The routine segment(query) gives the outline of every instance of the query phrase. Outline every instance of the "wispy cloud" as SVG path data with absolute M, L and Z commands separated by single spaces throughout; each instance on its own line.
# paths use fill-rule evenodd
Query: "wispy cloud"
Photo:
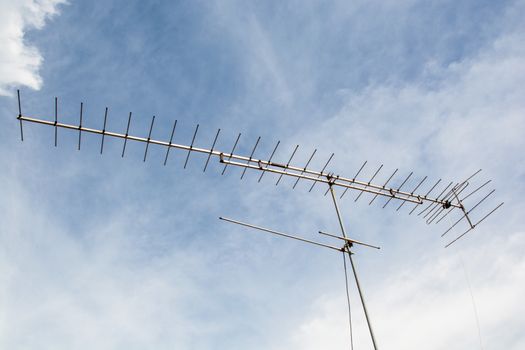
M 16 86 L 25 86 L 34 89 L 40 89 L 42 82 L 39 72 L 43 59 L 37 47 L 27 42 L 26 34 L 29 30 L 36 29 L 41 29 L 45 24 L 47 20 L 58 13 L 60 4 L 66 3 L 66 0 L 54 0 L 36 1 L 32 0 L 14 1 L 2 0 L 0 3 L 0 21 L 2 25 L 0 29 L 0 43 L 2 43 L 2 49 L 0 52 L 0 95 L 12 95 L 11 89 Z

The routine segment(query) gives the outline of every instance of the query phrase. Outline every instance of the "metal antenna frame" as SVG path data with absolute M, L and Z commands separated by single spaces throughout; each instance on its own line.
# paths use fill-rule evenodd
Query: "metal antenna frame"
M 108 106 L 105 108 L 103 130 L 83 127 L 83 103 L 81 103 L 79 125 L 72 125 L 58 122 L 58 98 L 55 96 L 55 106 L 54 121 L 24 116 L 21 107 L 20 93 L 17 89 L 18 105 L 17 119 L 19 120 L 21 140 L 24 141 L 23 122 L 29 122 L 53 127 L 55 132 L 54 139 L 56 147 L 58 142 L 58 128 L 78 131 L 78 149 L 80 149 L 82 131 L 101 136 L 100 154 L 103 153 L 105 136 L 124 139 L 122 158 L 125 153 L 127 140 L 146 143 L 143 161 L 146 161 L 149 144 L 154 144 L 166 147 L 164 165 L 166 165 L 171 148 L 187 152 L 184 167 L 185 169 L 192 151 L 207 156 L 203 171 L 206 170 L 211 157 L 216 157 L 224 166 L 221 175 L 223 175 L 229 165 L 243 168 L 241 180 L 249 168 L 262 172 L 257 182 L 260 182 L 265 173 L 272 173 L 279 176 L 276 185 L 278 185 L 283 176 L 294 178 L 293 190 L 301 179 L 312 181 L 309 193 L 318 182 L 328 186 L 325 196 L 330 191 L 340 227 L 342 236 L 319 231 L 322 235 L 343 241 L 344 245 L 339 247 L 305 239 L 300 237 L 222 217 L 220 219 L 225 221 L 338 251 L 348 256 L 374 348 L 377 349 L 377 345 L 352 256 L 353 244 L 379 249 L 377 246 L 348 238 L 336 198 L 335 187 L 344 188 L 341 199 L 349 189 L 359 192 L 356 201 L 366 192 L 374 195 L 369 205 L 379 196 L 387 199 L 383 209 L 394 199 L 400 201 L 397 211 L 407 202 L 415 204 L 409 215 L 419 207 L 428 204 L 418 215 L 424 218 L 428 224 L 434 222 L 439 223 L 452 212 L 460 212 L 462 216 L 443 233 L 442 238 L 465 219 L 468 224 L 468 229 L 448 243 L 445 247 L 449 247 L 476 227 L 505 203 L 500 203 L 476 222 L 470 214 L 496 191 L 492 190 L 474 205 L 467 209 L 464 202 L 492 181 L 487 181 L 463 197 L 459 195 L 469 186 L 471 179 L 479 173 L 481 169 L 462 182 L 458 182 L 451 188 L 454 182 L 450 182 L 436 197 L 430 195 L 441 182 L 441 178 L 424 194 L 415 193 L 426 180 L 426 176 L 409 192 L 401 189 L 413 175 L 412 171 L 397 188 L 386 187 L 398 171 L 397 168 L 383 185 L 372 182 L 384 165 L 379 167 L 368 181 L 357 180 L 367 161 L 363 163 L 353 178 L 347 178 L 326 170 L 334 155 L 333 153 L 320 171 L 308 168 L 318 149 L 313 151 L 304 167 L 290 165 L 300 145 L 295 147 L 291 156 L 286 164 L 276 162 L 272 160 L 280 144 L 278 140 L 268 160 L 253 158 L 261 138 L 259 135 L 249 157 L 234 153 L 241 137 L 239 132 L 230 154 L 214 149 L 221 130 L 219 128 L 210 149 L 194 146 L 199 127 L 197 123 L 190 145 L 173 143 L 177 120 L 174 123 L 169 142 L 151 139 L 155 116 L 153 116 L 147 138 L 129 135 L 132 112 L 130 112 L 125 134 L 107 131 Z M 349 281 L 346 271 L 346 260 L 344 260 L 345 270 L 345 280 Z M 350 330 L 351 332 L 351 316 L 349 312 Z M 348 297 L 348 304 L 350 312 L 350 301 Z

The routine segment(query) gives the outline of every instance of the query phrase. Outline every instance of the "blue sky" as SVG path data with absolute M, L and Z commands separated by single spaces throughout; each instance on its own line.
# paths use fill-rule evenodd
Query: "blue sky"
M 413 184 L 427 174 L 430 180 L 458 180 L 483 167 L 482 179 L 492 179 L 498 200 L 507 202 L 499 212 L 453 247 L 444 250 L 441 234 L 448 225 L 428 226 L 421 219 L 368 204 L 370 197 L 354 203 L 352 192 L 340 202 L 350 235 L 383 246 L 380 252 L 357 248 L 355 257 L 380 347 L 398 349 L 522 349 L 525 345 L 523 296 L 525 271 L 523 218 L 525 125 L 524 1 L 446 1 L 266 2 L 148 2 L 112 1 L 96 2 L 0 1 L 0 40 L 4 49 L 0 54 L 1 225 L 0 234 L 0 347 L 11 349 L 146 349 L 290 349 L 349 348 L 341 256 L 220 222 L 217 216 L 227 216 L 320 240 L 317 230 L 338 231 L 335 213 L 321 185 L 309 194 L 306 182 L 293 191 L 291 178 L 274 187 L 276 178 L 266 175 L 259 185 L 253 172 L 240 182 L 240 169 L 229 169 L 224 177 L 216 161 L 203 173 L 205 158 L 192 155 L 187 169 L 183 169 L 185 153 L 172 152 L 167 167 L 162 166 L 165 150 L 151 146 L 146 164 L 142 163 L 143 145 L 129 143 L 125 159 L 120 158 L 122 142 L 107 139 L 103 156 L 99 155 L 100 138 L 85 134 L 81 151 L 76 151 L 76 134 L 59 130 L 58 148 L 53 148 L 53 129 L 25 124 L 25 142 L 19 140 L 15 91 L 21 88 L 24 114 L 52 119 L 54 96 L 59 96 L 59 120 L 76 124 L 81 100 L 85 105 L 84 124 L 101 129 L 105 106 L 109 107 L 108 130 L 124 132 L 129 111 L 134 112 L 131 133 L 146 136 L 152 115 L 156 116 L 153 138 L 168 139 L 174 119 L 179 120 L 175 141 L 189 144 L 196 123 L 200 124 L 196 145 L 209 148 L 218 127 L 222 132 L 217 147 L 229 151 L 238 132 L 242 132 L 239 153 L 248 154 L 258 136 L 263 137 L 256 156 L 267 158 L 278 139 L 282 142 L 275 159 L 286 160 L 296 144 L 301 144 L 296 163 L 303 164 L 315 147 L 319 150 L 312 166 L 319 169 L 333 151 L 335 155 L 331 171 L 351 177 L 365 159 L 370 164 L 362 176 L 371 176 L 375 166 L 385 165 L 377 181 L 382 182 L 397 167 L 401 177 L 414 170 Z M 356 348 L 371 348 L 355 288 L 351 289 Z

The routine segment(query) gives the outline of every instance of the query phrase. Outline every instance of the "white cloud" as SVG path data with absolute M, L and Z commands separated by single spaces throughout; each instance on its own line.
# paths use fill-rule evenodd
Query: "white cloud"
M 25 86 L 35 89 L 40 89 L 42 84 L 42 80 L 38 72 L 43 59 L 37 48 L 27 42 L 25 35 L 28 30 L 35 29 L 42 29 L 47 19 L 58 13 L 58 5 L 65 3 L 65 0 L 28 0 L 18 1 L 0 0 L 0 22 L 2 25 L 0 28 L 0 41 L 2 49 L 0 52 L 0 95 L 11 95 L 9 89 L 15 86 Z

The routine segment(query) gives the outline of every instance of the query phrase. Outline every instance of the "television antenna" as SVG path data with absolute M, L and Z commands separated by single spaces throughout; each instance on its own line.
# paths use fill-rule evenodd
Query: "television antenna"
M 347 235 L 338 204 L 336 189 L 343 189 L 340 199 L 350 190 L 356 191 L 357 195 L 353 201 L 357 202 L 364 194 L 372 194 L 369 206 L 379 197 L 386 199 L 381 208 L 388 206 L 390 202 L 395 201 L 400 204 L 396 207 L 397 212 L 406 204 L 414 205 L 408 215 L 423 207 L 416 215 L 426 219 L 426 224 L 439 223 L 453 212 L 460 216 L 440 237 L 444 237 L 462 222 L 466 224 L 466 230 L 459 233 L 444 246 L 447 248 L 466 235 L 504 204 L 500 203 L 487 212 L 474 218 L 472 213 L 494 193 L 494 189 L 481 196 L 481 192 L 492 180 L 487 180 L 467 194 L 462 194 L 471 184 L 472 179 L 482 171 L 480 169 L 463 181 L 450 183 L 442 188 L 442 179 L 438 179 L 427 191 L 417 192 L 427 179 L 425 175 L 412 189 L 406 190 L 404 186 L 408 183 L 412 176 L 412 171 L 403 180 L 399 186 L 387 186 L 397 173 L 396 168 L 383 184 L 373 182 L 384 166 L 382 164 L 368 180 L 357 179 L 368 162 L 364 162 L 353 177 L 343 177 L 326 170 L 334 156 L 333 152 L 321 170 L 312 170 L 309 166 L 317 150 L 313 151 L 304 166 L 291 165 L 299 146 L 297 145 L 286 163 L 274 162 L 273 158 L 280 144 L 279 140 L 268 159 L 257 159 L 254 155 L 261 138 L 257 139 L 249 156 L 235 154 L 241 134 L 239 133 L 230 152 L 214 149 L 221 130 L 217 130 L 211 148 L 196 147 L 195 142 L 199 128 L 197 124 L 190 144 L 173 143 L 178 121 L 173 124 L 169 141 L 151 139 L 155 119 L 153 115 L 147 137 L 132 136 L 129 132 L 133 113 L 129 113 L 125 134 L 106 130 L 108 114 L 108 107 L 104 110 L 103 129 L 88 128 L 83 125 L 83 103 L 80 104 L 79 125 L 66 124 L 58 121 L 58 97 L 54 101 L 54 120 L 48 120 L 22 115 L 20 93 L 17 89 L 18 105 L 18 116 L 21 140 L 24 141 L 23 122 L 46 125 L 54 128 L 54 146 L 58 144 L 58 129 L 66 129 L 78 132 L 78 151 L 81 147 L 82 133 L 87 133 L 101 135 L 100 153 L 103 153 L 105 137 L 124 139 L 121 157 L 124 157 L 128 140 L 144 143 L 145 147 L 143 160 L 145 163 L 150 143 L 167 148 L 163 164 L 166 166 L 171 149 L 187 152 L 184 167 L 186 169 L 191 153 L 206 155 L 206 160 L 203 170 L 205 172 L 212 156 L 225 166 L 220 174 L 224 174 L 228 166 L 243 168 L 241 180 L 248 169 L 260 172 L 258 183 L 266 173 L 278 174 L 277 186 L 284 176 L 294 178 L 294 189 L 300 180 L 311 181 L 310 193 L 318 182 L 327 187 L 325 195 L 330 193 L 342 235 L 319 231 L 320 234 L 339 241 L 341 245 L 334 245 L 306 239 L 298 235 L 294 235 L 224 217 L 218 218 L 223 221 L 310 244 L 342 253 L 345 272 L 346 292 L 347 297 L 351 348 L 353 348 L 352 323 L 347 266 L 347 258 L 350 262 L 352 272 L 374 349 L 378 349 L 369 314 L 366 305 L 363 292 L 352 257 L 354 244 L 375 249 L 380 247 L 353 239 Z M 472 201 L 476 194 L 480 198 L 473 204 L 464 204 Z M 441 187 L 439 194 L 431 194 L 438 191 Z

